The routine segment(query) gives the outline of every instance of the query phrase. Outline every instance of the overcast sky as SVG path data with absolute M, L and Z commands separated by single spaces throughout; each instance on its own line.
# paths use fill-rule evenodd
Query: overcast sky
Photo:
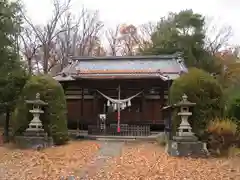
M 194 12 L 197 12 L 214 18 L 215 22 L 219 27 L 223 25 L 228 25 L 232 26 L 234 35 L 231 39 L 231 43 L 236 44 L 240 44 L 240 0 L 146 0 L 88 0 L 72 0 L 72 12 L 76 13 L 81 10 L 83 4 L 85 8 L 95 10 L 99 10 L 101 20 L 104 21 L 106 27 L 110 27 L 122 23 L 130 23 L 135 25 L 139 25 L 149 21 L 157 21 L 160 17 L 164 16 L 169 12 L 177 12 L 181 10 L 188 9 L 193 9 Z M 23 0 L 24 4 L 25 3 L 28 15 L 36 23 L 42 24 L 47 21 L 51 16 L 52 11 L 51 0 Z

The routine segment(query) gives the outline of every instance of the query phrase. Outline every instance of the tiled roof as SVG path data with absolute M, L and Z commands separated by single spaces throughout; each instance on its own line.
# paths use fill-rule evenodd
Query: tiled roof
M 65 80 L 68 76 L 74 79 L 81 78 L 102 79 L 107 79 L 111 78 L 112 79 L 116 78 L 120 79 L 131 78 L 153 78 L 172 79 L 176 79 L 183 72 L 187 72 L 187 69 L 182 61 L 177 54 L 172 55 L 150 56 L 142 56 L 120 57 L 97 57 L 89 58 L 91 57 L 83 58 L 71 58 L 74 60 L 72 64 L 63 69 L 59 76 L 64 75 Z M 61 78 L 58 76 L 57 80 L 61 81 Z

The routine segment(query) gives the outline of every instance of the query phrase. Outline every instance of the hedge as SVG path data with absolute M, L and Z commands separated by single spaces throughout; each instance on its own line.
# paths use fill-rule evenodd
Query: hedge
M 202 70 L 195 68 L 191 68 L 193 69 L 189 69 L 189 72 L 183 75 L 172 83 L 170 90 L 170 103 L 177 103 L 182 98 L 183 94 L 187 95 L 189 101 L 196 103 L 196 106 L 192 109 L 193 114 L 190 118 L 190 122 L 192 125 L 194 133 L 201 134 L 205 130 L 208 123 L 213 118 L 222 116 L 224 107 L 223 98 L 223 91 L 221 86 L 215 78 L 208 73 Z M 174 126 L 173 131 L 176 131 L 176 128 L 179 123 L 179 118 L 174 115 Z
M 25 104 L 25 100 L 32 100 L 36 98 L 36 93 L 40 93 L 40 99 L 48 103 L 48 106 L 44 107 L 45 113 L 40 116 L 40 118 L 43 124 L 45 132 L 49 133 L 53 138 L 55 144 L 58 145 L 66 143 L 68 140 L 67 117 L 66 114 L 67 113 L 66 102 L 63 89 L 61 85 L 51 77 L 46 75 L 42 75 L 38 76 L 32 76 L 27 82 L 23 89 L 22 93 L 14 111 L 11 119 L 13 128 L 13 134 L 18 135 L 22 134 L 27 128 L 29 123 L 33 116 L 29 112 L 31 106 Z

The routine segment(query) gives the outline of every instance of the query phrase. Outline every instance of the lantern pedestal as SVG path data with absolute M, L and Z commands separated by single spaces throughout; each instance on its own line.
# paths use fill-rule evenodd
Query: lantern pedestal
M 180 111 L 178 114 L 181 118 L 181 122 L 179 126 L 177 133 L 176 131 L 176 136 L 173 136 L 172 140 L 169 140 L 169 141 L 166 148 L 167 152 L 172 156 L 181 156 L 202 157 L 206 157 L 208 154 L 208 152 L 205 144 L 200 141 L 198 141 L 198 139 L 194 134 L 190 125 L 188 121 L 189 116 L 193 115 L 192 114 L 189 110 L 189 106 L 190 107 L 195 105 L 195 103 L 188 102 L 186 94 L 182 97 L 182 101 L 180 101 L 177 105 L 176 103 L 176 107 L 180 107 Z
M 208 156 L 208 152 L 205 144 L 200 141 L 193 142 L 192 140 L 191 142 L 187 141 L 183 142 L 185 141 L 170 140 L 167 145 L 167 151 L 169 155 L 174 156 L 191 157 L 206 157 Z

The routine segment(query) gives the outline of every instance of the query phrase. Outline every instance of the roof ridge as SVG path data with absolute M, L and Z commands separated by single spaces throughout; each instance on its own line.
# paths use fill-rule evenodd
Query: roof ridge
M 126 60 L 145 60 L 150 59 L 148 60 L 155 59 L 163 60 L 168 59 L 174 59 L 180 57 L 181 57 L 182 54 L 178 52 L 177 53 L 169 54 L 155 55 L 139 56 L 104 56 L 100 57 L 80 56 L 79 57 L 75 56 L 69 57 L 73 60 L 77 60 L 84 61 L 89 60 L 87 61 L 94 60 L 121 60 L 119 59 Z

